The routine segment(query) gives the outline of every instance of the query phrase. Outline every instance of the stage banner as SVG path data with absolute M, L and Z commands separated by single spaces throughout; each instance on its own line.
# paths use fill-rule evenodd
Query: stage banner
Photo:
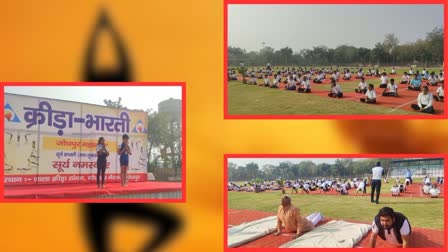
M 41 184 L 84 183 L 96 183 L 97 163 L 96 146 L 100 137 L 105 138 L 110 154 L 107 159 L 106 178 L 107 182 L 119 181 L 119 158 L 117 150 L 124 133 L 129 135 L 132 152 L 129 163 L 128 174 L 129 181 L 147 181 L 147 113 L 143 111 L 136 111 L 124 110 L 89 104 L 26 96 L 5 94 L 4 107 L 4 129 L 5 185 Z

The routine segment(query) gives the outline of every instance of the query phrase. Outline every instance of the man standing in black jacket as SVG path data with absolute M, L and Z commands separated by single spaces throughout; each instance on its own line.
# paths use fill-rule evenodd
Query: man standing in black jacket
M 370 247 L 375 248 L 377 236 L 389 243 L 397 247 L 405 248 L 409 247 L 409 243 L 411 232 L 411 226 L 407 218 L 402 213 L 396 212 L 390 207 L 383 207 L 375 217 L 372 226 L 372 232 L 370 242 Z

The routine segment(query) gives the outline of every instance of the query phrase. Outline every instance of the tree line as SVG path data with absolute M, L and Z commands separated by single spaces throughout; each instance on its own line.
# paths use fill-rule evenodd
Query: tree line
M 276 50 L 270 46 L 265 46 L 258 51 L 247 51 L 241 48 L 228 46 L 228 66 L 240 66 L 241 62 L 248 66 L 264 66 L 268 63 L 274 66 L 326 66 L 333 65 L 356 66 L 361 65 L 366 66 L 370 65 L 393 66 L 406 66 L 415 65 L 429 67 L 441 66 L 443 63 L 443 43 L 444 33 L 442 27 L 436 27 L 432 31 L 427 33 L 424 39 L 420 39 L 411 43 L 399 44 L 398 38 L 393 34 L 386 34 L 384 40 L 375 44 L 374 48 L 357 47 L 348 45 L 341 45 L 335 48 L 329 48 L 323 45 L 314 47 L 311 49 L 303 49 L 298 52 L 294 52 L 292 48 L 287 47 Z
M 302 179 L 321 178 L 345 178 L 364 177 L 371 173 L 371 170 L 379 160 L 387 172 L 391 159 L 366 159 L 362 160 L 346 159 L 337 159 L 333 164 L 323 163 L 317 164 L 311 161 L 303 161 L 299 163 L 286 162 L 282 162 L 277 165 L 264 165 L 260 168 L 257 163 L 252 162 L 242 166 L 229 162 L 228 165 L 228 181 L 250 181 L 255 179 L 270 180 L 276 180 L 281 178 L 290 180 L 294 180 L 298 178 Z
M 156 172 L 155 177 L 159 179 L 157 175 L 158 168 L 172 169 L 174 174 L 170 174 L 170 176 L 180 175 L 182 163 L 182 132 L 181 115 L 174 115 L 170 113 L 164 113 L 151 110 L 147 110 L 148 121 L 147 130 L 148 141 L 147 152 L 148 156 L 147 160 L 148 164 L 148 172 Z M 108 99 L 104 99 L 104 103 L 107 107 L 127 109 L 128 108 L 121 103 L 122 99 L 119 97 L 117 101 Z

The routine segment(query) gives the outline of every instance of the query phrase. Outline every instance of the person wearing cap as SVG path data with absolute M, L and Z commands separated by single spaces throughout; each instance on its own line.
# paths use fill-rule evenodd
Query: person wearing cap
M 420 112 L 433 114 L 435 111 L 433 107 L 433 97 L 431 93 L 429 93 L 428 88 L 429 87 L 425 86 L 421 89 L 423 90 L 418 96 L 417 100 L 418 104 L 412 104 L 411 107 L 413 109 Z
M 377 162 L 376 167 L 372 168 L 371 183 L 371 201 L 372 203 L 376 202 L 376 204 L 379 204 L 379 197 L 381 189 L 381 184 L 382 176 L 384 173 L 384 168 L 382 167 L 380 162 Z M 374 194 L 376 190 L 376 199 L 374 202 Z
M 322 215 L 318 212 L 319 213 L 314 213 L 306 217 L 302 217 L 300 213 L 300 209 L 294 206 L 291 202 L 291 198 L 287 195 L 282 198 L 281 203 L 278 209 L 277 214 L 277 231 L 275 234 L 275 236 L 282 234 L 282 226 L 284 226 L 284 231 L 290 233 L 295 232 L 295 238 L 299 236 L 305 232 L 312 230 L 318 222 L 322 219 Z
M 403 214 L 395 211 L 389 207 L 384 207 L 379 210 L 379 212 L 374 218 L 372 225 L 372 232 L 370 240 L 370 247 L 375 249 L 376 241 L 378 236 L 383 240 L 392 245 L 397 247 L 408 248 L 411 234 L 411 226 L 407 217 Z

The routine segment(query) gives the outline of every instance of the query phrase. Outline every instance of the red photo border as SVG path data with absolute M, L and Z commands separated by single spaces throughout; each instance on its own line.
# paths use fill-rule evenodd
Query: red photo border
M 227 245 L 228 201 L 227 192 L 228 174 L 227 170 L 229 158 L 411 158 L 444 158 L 444 175 L 446 175 L 446 169 L 448 154 L 224 154 L 224 175 L 223 191 L 224 205 L 223 228 L 224 236 L 223 243 L 224 251 L 239 251 L 248 251 L 252 252 L 257 251 L 269 252 L 274 251 L 292 251 L 303 250 L 322 251 L 322 252 L 330 250 L 345 251 L 358 251 L 353 248 L 228 248 Z M 448 247 L 447 246 L 448 232 L 447 228 L 448 218 L 445 210 L 448 209 L 448 202 L 444 197 L 444 246 L 441 248 L 430 248 L 430 251 L 437 252 L 446 252 Z M 369 251 L 402 251 L 402 248 L 361 248 L 362 250 Z M 418 251 L 428 251 L 428 248 L 409 248 L 405 250 Z M 448 189 L 448 185 L 444 181 L 444 193 Z
M 174 86 L 182 87 L 182 168 L 181 166 L 182 173 L 182 187 L 181 191 L 182 195 L 182 199 L 89 199 L 11 199 L 4 199 L 4 169 L 1 169 L 0 174 L 0 203 L 79 203 L 165 203 L 163 202 L 172 203 L 186 203 L 186 87 L 185 82 L 3 82 L 1 90 L 1 102 L 4 103 L 4 86 L 43 86 L 47 87 L 52 86 L 103 86 L 105 87 L 110 86 L 159 86 L 163 87 Z M 4 165 L 4 158 L 2 154 L 0 158 L 0 163 Z M 0 141 L 4 143 L 4 134 L 1 134 Z M 1 125 L 4 130 L 4 121 L 1 119 Z M 1 110 L 1 116 L 4 117 L 4 110 Z M 2 144 L 2 149 L 5 147 Z
M 351 0 L 317 0 L 315 1 L 309 0 L 236 0 L 224 0 L 224 26 L 224 48 L 223 46 L 224 54 L 224 81 L 223 85 L 224 93 L 224 106 L 223 110 L 224 115 L 224 119 L 359 119 L 382 120 L 405 119 L 427 119 L 431 120 L 438 119 L 448 119 L 448 103 L 444 101 L 444 114 L 440 115 L 357 115 L 344 114 L 338 115 L 285 115 L 279 114 L 275 115 L 259 114 L 245 115 L 229 114 L 228 107 L 228 91 L 227 68 L 228 54 L 227 50 L 228 44 L 228 5 L 233 4 L 442 4 L 444 8 L 444 30 L 445 38 L 448 30 L 447 25 L 447 18 L 448 12 L 446 6 L 446 1 L 442 0 L 394 0 L 390 1 L 386 0 L 363 0 L 359 1 Z M 448 55 L 447 49 L 447 39 L 444 39 L 444 62 Z M 444 73 L 446 73 L 448 66 L 444 65 Z M 448 93 L 446 90 L 446 83 L 445 86 L 445 98 Z

